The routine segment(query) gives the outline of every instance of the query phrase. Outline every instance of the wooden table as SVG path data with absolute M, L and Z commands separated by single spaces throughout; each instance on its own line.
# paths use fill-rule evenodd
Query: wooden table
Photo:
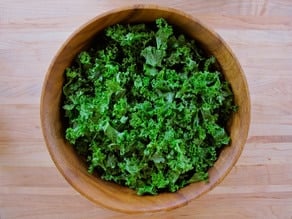
M 61 0 L 19 0 L 15 1 L 1 0 L 0 5 L 0 218 L 119 218 L 288 218 L 292 218 L 292 1 L 286 0 L 229 1 L 223 0 L 213 1 L 197 0 L 162 0 L 156 1 L 122 0 Z M 45 145 L 41 131 L 39 115 L 39 106 L 42 84 L 47 69 L 58 48 L 75 29 L 91 18 L 105 11 L 122 5 L 142 3 L 156 3 L 181 9 L 200 19 L 224 38 L 237 56 L 245 72 L 249 85 L 252 104 L 252 121 L 247 143 L 240 159 L 231 172 L 220 185 L 207 194 L 184 207 L 171 211 L 145 215 L 128 215 L 108 210 L 94 205 L 74 190 L 64 179 L 53 164 Z

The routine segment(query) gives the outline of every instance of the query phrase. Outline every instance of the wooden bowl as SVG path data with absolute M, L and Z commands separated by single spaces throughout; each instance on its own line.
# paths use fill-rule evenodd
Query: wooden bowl
M 243 72 L 236 58 L 224 41 L 214 32 L 206 27 L 198 20 L 182 12 L 177 10 L 150 5 L 137 5 L 128 7 L 117 9 L 98 16 L 81 27 L 64 43 L 53 60 L 47 73 L 43 86 L 41 102 L 41 120 L 44 137 L 50 154 L 58 169 L 66 179 L 75 189 L 93 202 L 115 210 L 131 213 L 136 212 L 152 212 L 172 209 L 184 205 L 215 187 L 228 173 L 235 164 L 239 157 L 242 151 L 247 138 L 250 121 L 250 98 L 247 83 Z M 224 148 L 214 166 L 209 171 L 209 183 L 201 182 L 191 184 L 174 193 L 165 193 L 154 196 L 139 196 L 132 190 L 118 185 L 114 183 L 108 182 L 87 173 L 87 166 L 83 163 L 70 144 L 67 143 L 64 137 L 64 128 L 62 124 L 61 105 L 62 89 L 64 77 L 64 71 L 71 63 L 73 59 L 90 41 L 95 35 L 106 27 L 115 23 L 148 22 L 160 17 L 164 17 L 170 23 L 180 28 L 185 33 L 201 43 L 205 49 L 216 57 L 221 67 L 226 79 L 230 82 L 235 96 L 235 102 L 239 107 L 239 111 L 233 116 L 230 127 L 231 145 Z

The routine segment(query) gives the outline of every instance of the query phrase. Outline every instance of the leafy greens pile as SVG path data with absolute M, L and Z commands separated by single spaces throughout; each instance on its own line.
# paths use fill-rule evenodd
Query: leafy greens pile
M 105 180 L 113 181 L 136 190 L 138 195 L 149 194 L 155 194 L 167 191 L 174 192 L 188 184 L 194 182 L 208 180 L 208 170 L 218 158 L 221 148 L 231 142 L 226 129 L 226 125 L 230 116 L 237 108 L 233 101 L 233 94 L 228 83 L 218 69 L 215 58 L 206 56 L 201 48 L 161 18 L 151 24 L 119 24 L 106 28 L 99 38 L 89 49 L 80 53 L 73 64 L 65 70 L 65 84 L 63 88 L 64 103 L 63 103 L 64 115 L 67 121 L 65 137 L 76 149 L 79 154 L 87 159 L 89 173 L 97 173 Z

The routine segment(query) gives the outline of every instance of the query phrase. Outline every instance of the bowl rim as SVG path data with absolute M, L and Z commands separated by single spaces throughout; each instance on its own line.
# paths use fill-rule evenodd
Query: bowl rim
M 92 18 L 80 26 L 74 31 L 70 34 L 68 38 L 63 42 L 61 46 L 55 54 L 50 64 L 45 76 L 42 89 L 40 103 L 40 116 L 42 131 L 47 148 L 52 160 L 59 171 L 70 185 L 77 191 L 85 197 L 95 203 L 97 203 L 104 207 L 117 211 L 129 213 L 154 212 L 165 210 L 169 210 L 177 208 L 183 206 L 187 204 L 192 200 L 199 197 L 213 189 L 215 187 L 227 176 L 238 160 L 242 152 L 247 139 L 251 120 L 251 115 L 250 110 L 251 106 L 250 99 L 250 95 L 247 82 L 246 77 L 242 68 L 237 58 L 227 43 L 214 31 L 206 25 L 201 23 L 201 21 L 195 17 L 178 9 L 170 7 L 163 6 L 156 4 L 134 4 L 132 5 L 124 6 L 115 8 L 102 13 Z M 61 165 L 55 158 L 55 154 L 50 146 L 51 142 L 47 134 L 48 131 L 46 127 L 47 120 L 43 118 L 45 117 L 44 101 L 46 93 L 46 87 L 52 70 L 59 56 L 65 48 L 68 43 L 80 32 L 89 25 L 104 17 L 123 11 L 130 10 L 140 10 L 151 9 L 171 12 L 183 17 L 187 17 L 218 38 L 218 39 L 224 46 L 229 54 L 230 54 L 234 57 L 234 61 L 242 75 L 243 83 L 246 88 L 247 102 L 247 109 L 246 122 L 248 123 L 247 130 L 242 138 L 244 139 L 238 152 L 222 175 L 207 189 L 203 190 L 200 194 L 191 196 L 186 198 L 182 193 L 178 194 L 183 197 L 180 202 L 167 207 L 167 209 L 159 207 L 152 209 L 147 208 L 143 209 L 124 209 L 117 206 L 110 206 L 106 204 L 100 200 L 95 199 L 89 195 L 84 191 L 78 187 L 65 172 Z

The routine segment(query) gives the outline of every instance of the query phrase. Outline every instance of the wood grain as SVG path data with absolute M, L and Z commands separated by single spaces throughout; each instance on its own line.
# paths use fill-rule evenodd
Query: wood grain
M 292 180 L 291 160 L 292 154 L 291 140 L 292 132 L 292 61 L 292 4 L 290 0 L 234 1 L 176 0 L 172 1 L 104 0 L 67 1 L 47 0 L 16 1 L 2 0 L 0 4 L 0 168 L 0 218 L 153 218 L 292 218 L 292 194 L 291 190 Z M 209 26 L 215 29 L 230 46 L 240 61 L 248 80 L 252 104 L 252 121 L 247 144 L 237 164 L 228 176 L 215 190 L 185 206 L 173 211 L 134 216 L 113 212 L 93 204 L 73 190 L 56 169 L 49 156 L 41 134 L 39 116 L 39 103 L 41 88 L 45 73 L 51 60 L 60 46 L 73 31 L 88 20 L 103 12 L 116 7 L 141 2 L 156 3 L 181 9 L 201 19 Z

